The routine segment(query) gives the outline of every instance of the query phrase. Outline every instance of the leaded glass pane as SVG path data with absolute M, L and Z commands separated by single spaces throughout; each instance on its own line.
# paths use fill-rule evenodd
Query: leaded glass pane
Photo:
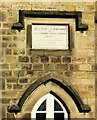
M 46 111 L 46 99 L 39 107 L 37 111 Z
M 46 113 L 36 113 L 36 120 L 46 120 Z
M 63 111 L 63 110 L 59 103 L 55 100 L 54 101 L 54 111 Z
M 54 113 L 54 120 L 64 120 L 64 113 Z

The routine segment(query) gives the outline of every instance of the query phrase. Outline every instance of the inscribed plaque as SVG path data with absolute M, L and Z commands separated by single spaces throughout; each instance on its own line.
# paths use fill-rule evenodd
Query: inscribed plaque
M 52 49 L 64 50 L 68 49 L 69 40 L 68 29 L 69 25 L 65 25 L 65 24 L 60 25 L 58 24 L 59 25 L 44 24 L 40 25 L 42 24 L 33 24 L 32 27 L 32 49 L 50 49 L 54 50 Z

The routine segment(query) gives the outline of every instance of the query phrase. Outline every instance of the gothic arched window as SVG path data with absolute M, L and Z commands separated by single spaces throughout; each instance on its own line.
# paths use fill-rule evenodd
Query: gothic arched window
M 66 117 L 67 119 L 65 120 L 69 120 L 68 119 L 68 114 L 65 108 L 61 102 L 55 97 L 51 94 L 50 93 L 46 95 L 39 100 L 34 107 L 32 111 L 31 116 L 32 120 L 33 120 L 33 118 L 37 120 L 46 120 L 46 118 L 53 118 L 55 120 L 64 120 Z

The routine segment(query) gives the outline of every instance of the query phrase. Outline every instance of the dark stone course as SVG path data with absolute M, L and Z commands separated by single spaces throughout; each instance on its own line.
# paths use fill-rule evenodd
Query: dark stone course
M 9 69 L 9 64 L 5 63 L 4 64 L 0 64 L 0 68 L 3 69 Z
M 6 20 L 6 16 L 4 11 L 3 13 L 1 10 L 0 15 L 0 22 L 1 22 Z
M 16 83 L 17 82 L 17 78 L 13 77 L 8 77 L 10 78 L 6 78 L 6 82 L 9 83 Z
M 2 42 L 2 47 L 7 47 L 7 42 Z
M 12 41 L 12 36 L 2 36 L 2 40 L 5 41 Z
M 70 64 L 69 65 L 69 70 L 78 70 L 79 68 L 79 66 L 78 65 Z
M 32 69 L 32 64 L 22 64 L 21 67 L 23 69 L 29 69 L 27 70 Z
M 33 70 L 43 70 L 43 64 L 34 64 L 33 66 Z
M 28 81 L 28 79 L 26 78 L 22 78 L 18 81 L 21 83 L 27 83 Z
M 25 56 L 19 56 L 19 62 L 29 62 L 29 57 Z
M 68 65 L 66 64 L 55 64 L 55 70 L 66 70 L 67 72 L 68 68 Z
M 33 56 L 30 58 L 32 63 L 37 62 L 39 62 L 39 56 Z
M 5 52 L 6 55 L 12 55 L 12 49 L 6 49 Z
M 2 104 L 9 104 L 10 100 L 10 98 L 2 98 Z
M 71 57 L 63 57 L 62 60 L 63 62 L 70 63 L 71 61 Z
M 51 62 L 54 63 L 61 63 L 61 56 L 56 56 L 58 57 L 51 57 Z
M 41 60 L 41 62 L 45 63 L 43 62 L 49 62 L 49 57 L 45 55 L 41 55 L 43 56 L 39 56 Z
M 17 89 L 22 90 L 23 86 L 23 85 L 18 84 L 14 84 L 13 87 L 13 89 Z
M 44 70 L 54 70 L 54 65 L 52 64 L 44 64 Z
M 2 77 L 7 77 L 12 76 L 12 71 L 10 71 L 4 70 L 6 71 L 2 71 Z

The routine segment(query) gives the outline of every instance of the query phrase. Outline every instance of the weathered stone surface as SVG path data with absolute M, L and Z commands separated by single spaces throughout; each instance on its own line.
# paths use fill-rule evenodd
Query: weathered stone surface
M 29 57 L 25 56 L 19 56 L 19 62 L 29 62 Z
M 18 81 L 21 83 L 28 83 L 28 79 L 26 78 L 22 78 Z
M 44 70 L 50 71 L 51 69 L 51 71 L 56 69 L 54 69 L 54 64 L 44 64 Z
M 61 56 L 54 56 L 56 57 L 52 57 L 50 58 L 52 63 L 61 63 Z
M 39 56 L 42 63 L 47 62 L 49 62 L 49 57 L 45 55 L 41 56 Z
M 11 90 L 13 88 L 12 84 L 6 84 L 6 88 L 7 90 Z
M 12 24 L 13 23 L 3 23 L 3 28 L 11 28 Z
M 16 35 L 18 36 L 13 36 L 13 40 L 16 41 L 24 41 L 25 40 L 25 36 L 21 35 L 21 36 Z
M 2 88 L 2 90 L 5 90 L 5 79 L 3 78 L 1 79 L 0 80 L 0 88 Z
M 16 35 L 17 33 L 18 32 L 10 29 L 3 29 L 2 32 L 3 35 Z
M 74 70 L 74 71 L 79 69 L 79 65 L 75 64 L 69 64 L 69 70 Z
M 5 49 L 5 54 L 8 55 L 12 55 L 12 49 Z
M 11 119 L 15 120 L 14 115 L 14 113 L 7 113 L 7 118 L 10 119 Z
M 68 69 L 68 65 L 66 64 L 55 64 L 55 69 L 56 71 L 59 70 L 67 71 Z
M 23 69 L 27 69 L 25 70 L 29 69 L 27 70 L 32 69 L 32 64 L 22 64 L 21 67 Z
M 6 79 L 6 83 L 17 83 L 17 78 L 13 77 L 10 77 Z
M 43 64 L 34 64 L 33 66 L 33 70 L 43 70 Z
M 72 59 L 71 61 L 71 57 L 67 56 L 68 57 L 62 57 L 62 62 L 71 63 Z
M 7 47 L 7 42 L 2 42 L 2 47 Z
M 0 69 L 9 69 L 9 64 L 5 63 L 7 64 L 0 64 Z
M 12 71 L 10 70 L 4 70 L 6 71 L 2 71 L 2 77 L 7 77 L 12 76 Z
M 37 62 L 35 63 L 39 63 L 40 59 L 39 60 L 39 56 L 36 56 L 34 55 L 30 58 L 32 63 Z
M 6 19 L 6 13 L 2 11 L 0 13 L 0 22 L 7 20 Z
M 11 43 L 10 44 L 9 42 L 8 47 L 12 48 L 17 47 L 17 44 L 13 42 Z
M 22 49 L 13 49 L 13 54 L 16 55 L 25 55 L 25 49 L 24 48 Z
M 14 84 L 13 87 L 14 91 L 15 89 L 19 90 L 22 90 L 23 89 L 23 85 L 18 84 Z
M 12 36 L 2 36 L 2 40 L 5 41 L 11 41 L 12 40 Z
M 2 104 L 9 104 L 10 100 L 9 98 L 2 98 Z

